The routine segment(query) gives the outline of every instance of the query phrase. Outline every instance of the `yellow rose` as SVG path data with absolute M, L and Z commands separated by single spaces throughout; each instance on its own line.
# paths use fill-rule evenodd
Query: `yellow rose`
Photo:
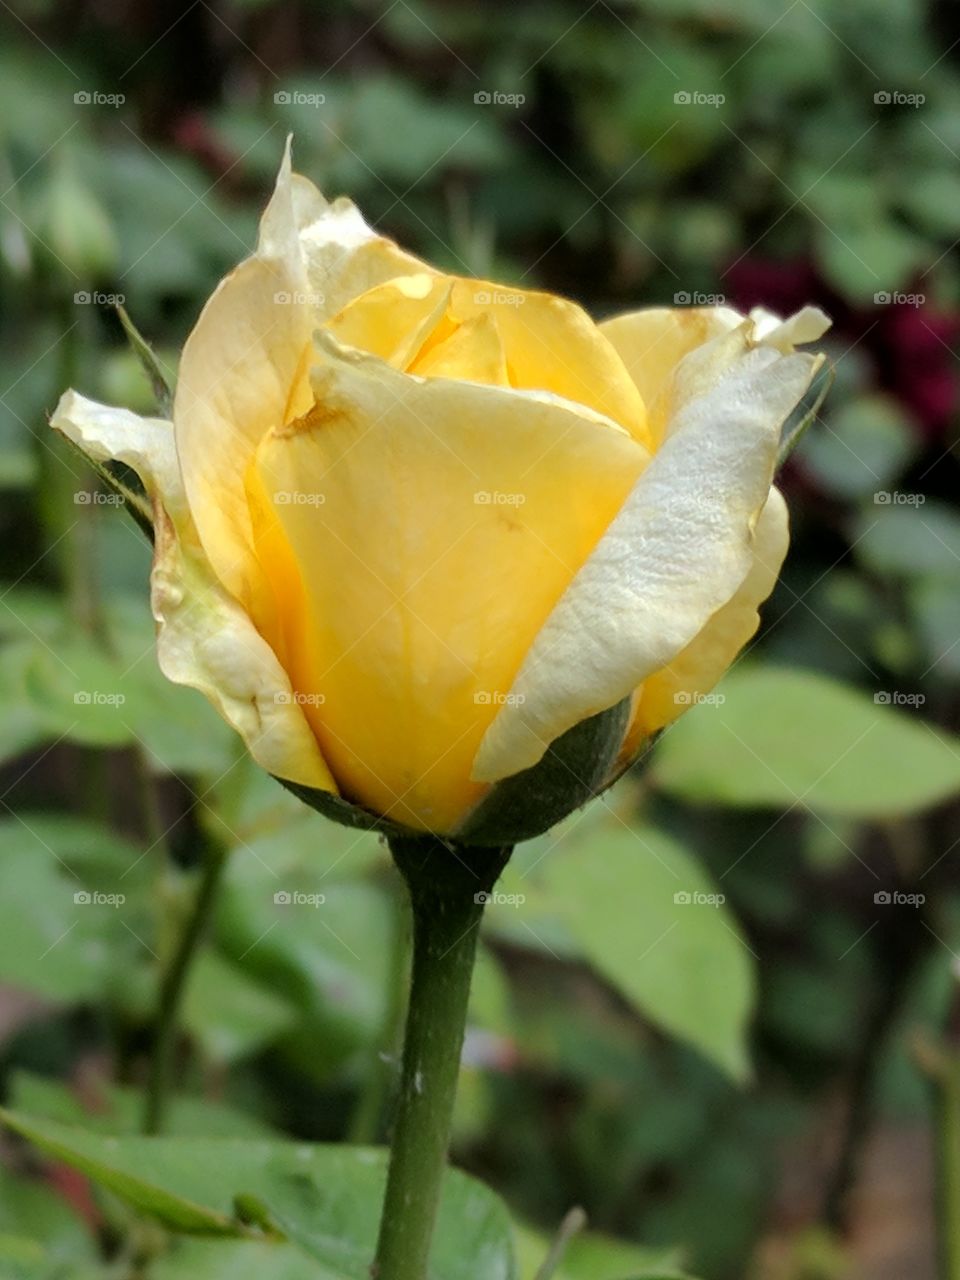
M 615 776 L 649 737 L 716 682 L 758 625 L 757 609 L 775 582 L 789 540 L 784 503 L 771 484 L 782 425 L 808 388 L 819 359 L 792 349 L 820 337 L 828 323 L 813 307 L 784 322 L 764 312 L 745 317 L 728 308 L 642 310 L 596 325 L 580 307 L 556 296 L 440 273 L 372 231 L 349 201 L 327 202 L 310 182 L 290 171 L 289 147 L 253 254 L 211 296 L 183 351 L 171 423 L 96 404 L 71 391 L 62 397 L 52 423 L 96 460 L 118 459 L 136 470 L 153 500 L 156 550 L 151 583 L 160 663 L 169 679 L 201 689 L 243 737 L 258 763 L 305 794 L 323 792 L 408 828 L 462 836 L 486 827 L 500 795 L 515 809 L 545 778 L 575 806 Z M 555 744 L 576 739 L 577 751 L 565 757 Z M 556 802 L 537 827 L 562 816 Z

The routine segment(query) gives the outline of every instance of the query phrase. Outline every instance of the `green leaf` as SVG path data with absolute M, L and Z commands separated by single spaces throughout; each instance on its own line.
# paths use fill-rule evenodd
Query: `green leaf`
M 852 400 L 828 415 L 819 427 L 807 435 L 797 457 L 828 493 L 847 499 L 888 491 L 916 451 L 917 443 L 909 422 L 896 400 L 888 396 L 872 395 Z
M 294 1245 L 272 1242 L 218 1240 L 214 1241 L 178 1236 L 161 1258 L 151 1260 L 150 1280 L 264 1280 L 341 1280 L 340 1274 L 319 1265 Z
M 645 1017 L 670 1034 L 694 1046 L 721 1069 L 740 1081 L 749 1074 L 746 1031 L 753 1001 L 753 964 L 733 919 L 700 863 L 668 836 L 650 827 L 629 829 L 620 821 L 607 820 L 578 824 L 568 836 L 552 842 L 527 875 L 510 868 L 500 884 L 507 903 L 500 912 L 513 914 L 528 940 L 544 937 L 555 954 L 554 940 L 539 917 L 561 923 L 574 949 Z M 510 894 L 519 898 L 519 905 L 509 905 Z
M 891 220 L 883 221 L 862 220 L 816 226 L 817 260 L 828 282 L 838 288 L 844 297 L 859 303 L 869 302 L 877 293 L 888 293 L 905 288 L 914 272 L 933 256 L 928 243 Z
M 288 1240 L 329 1270 L 331 1280 L 368 1280 L 386 1174 L 387 1151 L 381 1149 L 255 1140 L 118 1137 L 106 1137 L 17 1113 L 0 1112 L 0 1119 L 47 1154 L 74 1167 L 133 1206 L 176 1231 L 199 1235 L 254 1238 L 263 1233 L 249 1224 L 251 1213 L 237 1214 L 237 1202 L 263 1210 Z M 446 1280 L 515 1280 L 512 1227 L 505 1209 L 490 1191 L 460 1172 L 451 1169 L 445 1180 L 434 1248 L 434 1272 Z
M 918 579 L 908 587 L 909 604 L 924 644 L 928 672 L 948 680 L 960 679 L 960 592 L 956 581 L 931 576 Z
M 855 555 L 862 564 L 880 574 L 909 578 L 919 574 L 936 574 L 960 583 L 960 518 L 954 509 L 941 502 L 924 500 L 924 494 L 904 494 L 898 502 L 891 493 L 889 502 L 876 503 L 862 515 L 854 536 Z
M 298 1013 L 294 1006 L 252 980 L 241 970 L 212 951 L 206 949 L 197 959 L 192 970 L 184 1001 L 183 1015 L 186 1027 L 213 1061 L 228 1064 L 249 1056 L 272 1042 L 296 1023 Z
M 10 1078 L 9 1097 L 13 1109 L 106 1134 L 135 1134 L 140 1132 L 143 1108 L 143 1090 L 100 1081 L 91 1092 L 97 1108 L 94 1112 L 84 1107 L 76 1094 L 60 1081 L 19 1070 Z M 172 1098 L 165 1126 L 170 1136 L 263 1137 L 273 1132 L 265 1123 L 248 1114 L 218 1101 L 179 1093 Z
M 678 1265 L 673 1250 L 647 1248 L 599 1234 L 588 1232 L 579 1234 L 568 1244 L 560 1270 L 554 1274 L 553 1280 L 693 1280 Z M 524 1228 L 516 1228 L 521 1277 L 525 1280 L 533 1279 L 550 1246 L 548 1239 Z
M 649 776 L 662 788 L 689 801 L 751 807 L 803 808 L 867 819 L 909 814 L 946 800 L 960 791 L 960 740 L 893 707 L 896 698 L 907 696 L 896 690 L 882 690 L 873 695 L 807 671 L 785 668 L 736 670 L 720 685 L 716 702 L 691 710 L 660 738 Z
M 48 1264 L 56 1260 L 93 1261 L 96 1256 L 93 1239 L 85 1226 L 64 1198 L 42 1181 L 21 1175 L 16 1176 L 5 1168 L 0 1168 L 0 1239 L 42 1241 L 44 1246 L 42 1253 Z M 6 1272 L 0 1269 L 0 1274 L 6 1278 Z M 0 1259 L 6 1260 L 0 1249 Z
M 127 905 L 91 900 L 91 893 L 110 894 L 117 892 L 114 875 L 85 866 L 81 854 L 84 839 L 98 841 L 98 851 L 106 861 L 112 854 L 125 868 L 136 864 L 141 851 L 135 846 L 93 825 L 41 815 L 24 814 L 0 822 L 0 842 L 4 850 L 5 891 L 0 897 L 0 972 L 5 982 L 58 1002 L 105 998 L 120 975 L 127 987 L 150 956 L 136 935 L 144 928 L 138 916 L 132 917 Z M 133 885 L 128 879 L 121 891 L 133 895 Z

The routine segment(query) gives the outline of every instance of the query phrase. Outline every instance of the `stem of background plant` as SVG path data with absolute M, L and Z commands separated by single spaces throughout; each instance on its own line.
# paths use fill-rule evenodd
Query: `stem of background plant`
M 937 1136 L 937 1229 L 942 1280 L 960 1280 L 960 1055 L 951 1045 L 934 1040 L 921 1032 L 914 1041 L 914 1056 L 920 1067 L 930 1080 L 935 1117 L 934 1130 Z
M 940 1227 L 944 1274 L 946 1280 L 960 1280 L 960 1059 L 955 1052 L 947 1055 L 945 1074 L 939 1085 L 940 1116 L 939 1133 L 939 1171 Z
M 227 860 L 227 849 L 216 843 L 207 847 L 199 884 L 187 919 L 168 967 L 162 980 L 143 1120 L 143 1131 L 147 1134 L 156 1134 L 162 1131 L 169 1097 L 174 1054 L 179 1024 L 179 1014 L 191 967 L 213 910 L 222 873 Z
M 409 888 L 413 919 L 413 962 L 400 1087 L 394 1122 L 389 1170 L 373 1275 L 382 1280 L 425 1280 L 447 1157 L 472 974 L 483 907 L 512 850 L 508 849 L 464 848 L 426 837 L 392 840 L 391 853 Z

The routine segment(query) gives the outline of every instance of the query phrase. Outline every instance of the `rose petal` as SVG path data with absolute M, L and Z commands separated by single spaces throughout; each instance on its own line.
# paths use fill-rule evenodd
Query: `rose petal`
M 749 350 L 705 393 L 685 402 L 662 447 L 631 492 L 622 509 L 537 636 L 512 687 L 513 701 L 502 708 L 484 738 L 472 774 L 477 780 L 492 781 L 535 764 L 551 741 L 578 721 L 617 703 L 651 675 L 671 663 L 740 587 L 752 564 L 751 532 L 769 493 L 781 425 L 807 388 L 818 362 L 807 355 L 781 356 L 768 347 Z
M 259 450 L 259 478 L 292 549 L 289 561 L 303 579 L 298 600 L 285 587 L 286 661 L 298 692 L 315 697 L 307 713 L 345 795 L 400 822 L 449 832 L 486 789 L 469 782 L 470 766 L 481 737 L 540 626 L 622 503 L 648 455 L 623 429 L 559 398 L 441 378 L 413 377 L 320 335 L 326 360 L 314 373 L 318 407 L 300 422 L 271 433 Z M 286 582 L 284 560 L 267 541 L 264 556 Z
M 187 506 L 177 463 L 172 424 L 166 420 L 143 418 L 126 410 L 102 405 L 69 391 L 62 396 L 50 423 L 97 461 L 121 460 L 137 472 L 154 501 L 155 551 L 151 580 L 153 613 L 158 623 L 158 661 L 165 675 L 174 682 L 199 689 L 244 739 L 253 757 L 269 772 L 294 782 L 335 792 L 336 787 L 301 709 L 293 697 L 290 682 L 269 645 L 257 632 L 248 615 L 220 584 L 203 555 Z

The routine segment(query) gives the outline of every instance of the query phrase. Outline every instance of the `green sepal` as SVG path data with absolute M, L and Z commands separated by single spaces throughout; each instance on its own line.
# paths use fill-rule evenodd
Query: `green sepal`
M 141 481 L 133 469 L 118 461 L 100 462 L 90 457 L 79 444 L 60 431 L 60 436 L 66 443 L 98 477 L 108 489 L 122 498 L 122 505 L 152 544 L 154 540 L 154 527 L 151 501 Z
M 463 827 L 453 834 L 459 844 L 496 846 L 515 843 L 541 834 L 605 789 L 619 754 L 630 720 L 632 699 L 628 697 L 614 706 L 575 725 L 554 741 L 537 764 L 497 783 L 468 817 Z
M 433 833 L 441 840 L 448 838 L 460 846 L 507 846 L 543 833 L 605 789 L 615 777 L 613 771 L 630 721 L 631 701 L 629 697 L 616 705 L 575 725 L 551 744 L 538 764 L 496 783 L 455 833 Z M 324 816 L 347 827 L 374 831 L 392 840 L 430 838 L 427 833 L 404 826 L 330 792 L 297 784 L 274 775 L 277 781 L 306 804 Z
M 298 784 L 275 775 L 271 776 L 304 803 L 325 817 L 349 828 L 373 831 L 390 838 L 424 837 L 425 833 L 392 821 L 330 792 Z
M 163 417 L 171 418 L 173 409 L 173 393 L 154 351 L 133 323 L 124 306 L 117 303 L 116 310 L 128 341 L 148 378 L 160 412 Z
M 775 471 L 779 471 L 795 448 L 808 428 L 816 418 L 825 398 L 831 387 L 835 378 L 835 366 L 824 358 L 822 365 L 817 370 L 804 396 L 786 420 L 782 429 Z

